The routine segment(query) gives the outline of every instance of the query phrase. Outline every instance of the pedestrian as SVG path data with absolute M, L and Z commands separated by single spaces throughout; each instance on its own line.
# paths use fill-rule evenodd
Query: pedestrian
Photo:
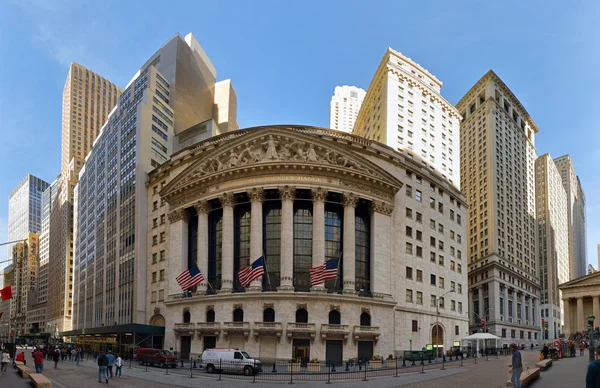
M 544 359 L 548 359 L 549 349 L 547 345 L 548 344 L 544 344 L 542 352 L 544 355 Z
M 521 355 L 520 351 L 517 349 L 517 345 L 513 343 L 510 346 L 511 351 L 513 352 L 512 356 L 512 360 L 511 367 L 509 371 L 511 374 L 511 380 L 514 388 L 521 388 L 521 383 L 520 379 L 523 369 Z
M 75 348 L 72 348 L 71 351 L 71 357 L 70 361 L 72 362 L 75 361 L 76 352 Z
M 61 357 L 61 353 L 60 350 L 56 349 L 53 355 L 54 367 L 54 369 L 57 369 L 57 365 Z
M 26 362 L 24 352 L 22 352 L 16 356 L 16 361 L 21 362 L 24 364 L 22 365 L 26 365 Z M 35 352 L 36 351 L 32 352 L 35 353 Z
M 10 355 L 8 349 L 5 348 L 2 352 L 2 355 L 0 363 L 0 371 L 4 374 L 6 374 L 7 366 L 11 361 Z
M 107 354 L 106 357 L 108 360 L 107 368 L 111 378 L 113 378 L 113 367 L 115 360 L 115 358 L 110 349 Z
M 106 356 L 102 353 L 101 353 L 97 359 L 97 363 L 99 368 L 98 375 L 98 382 L 101 383 L 103 378 L 105 379 L 106 384 L 108 384 L 108 376 L 107 372 L 108 360 Z
M 596 388 L 600 387 L 600 360 L 596 359 L 594 362 L 590 363 L 587 370 L 586 379 L 586 388 Z M 595 348 L 596 358 L 600 357 L 600 344 Z
M 120 354 L 118 354 L 115 364 L 116 365 L 116 369 L 115 376 L 122 377 L 122 367 L 124 363 L 123 359 L 122 359 Z
M 579 346 L 580 350 L 580 356 L 583 356 L 584 354 L 584 350 L 586 347 L 584 342 L 581 342 Z
M 34 351 L 33 359 L 34 357 L 34 364 L 36 373 L 42 373 L 43 369 L 43 365 L 44 355 L 40 350 L 38 347 L 35 353 Z
M 530 346 L 531 352 L 533 352 L 534 348 L 534 346 L 532 342 Z

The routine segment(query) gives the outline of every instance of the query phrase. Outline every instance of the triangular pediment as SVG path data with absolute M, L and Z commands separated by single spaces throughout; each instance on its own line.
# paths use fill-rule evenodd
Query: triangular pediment
M 314 174 L 325 172 L 333 174 L 351 175 L 355 180 L 376 186 L 393 196 L 403 185 L 398 179 L 362 155 L 359 151 L 364 145 L 358 143 L 353 144 L 349 135 L 343 142 L 333 136 L 327 136 L 326 130 L 311 132 L 309 127 L 303 129 L 273 126 L 242 130 L 208 139 L 203 147 L 202 143 L 197 146 L 201 155 L 161 190 L 160 195 L 168 201 L 173 197 L 192 188 L 196 190 L 209 182 L 221 181 L 229 179 L 239 179 L 239 174 L 250 170 L 276 172 L 304 169 Z
M 600 286 L 600 272 L 595 272 L 590 274 L 567 282 L 559 285 L 559 289 L 563 289 L 580 287 L 593 286 Z

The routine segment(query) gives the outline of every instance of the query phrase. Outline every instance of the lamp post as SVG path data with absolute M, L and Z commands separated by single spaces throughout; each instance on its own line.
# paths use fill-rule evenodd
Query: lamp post
M 589 363 L 593 362 L 595 357 L 594 342 L 593 332 L 594 330 L 594 324 L 595 316 L 592 314 L 588 316 L 588 325 L 590 342 L 589 351 Z
M 486 319 L 488 319 L 488 316 L 489 312 L 493 310 L 493 308 L 489 308 L 485 310 L 483 314 L 484 319 L 478 314 L 474 312 L 472 313 L 483 322 L 482 329 L 482 333 L 485 333 L 485 320 Z M 478 352 L 478 340 L 477 342 L 476 351 L 476 356 Z
M 434 345 L 435 352 L 434 359 L 437 359 L 438 350 L 439 338 L 438 339 L 439 333 L 439 303 L 441 298 L 450 293 L 455 292 L 455 291 L 456 290 L 452 289 L 444 293 L 436 299 L 436 311 L 435 342 L 435 347 Z

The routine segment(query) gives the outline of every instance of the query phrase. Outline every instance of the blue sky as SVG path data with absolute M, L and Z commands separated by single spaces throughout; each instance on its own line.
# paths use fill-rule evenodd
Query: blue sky
M 587 195 L 588 243 L 588 261 L 597 266 L 596 243 L 600 241 L 599 203 L 600 185 L 594 171 L 600 163 L 599 124 L 600 54 L 600 2 L 594 1 L 392 1 L 188 1 L 159 2 L 55 0 L 5 0 L 0 7 L 0 167 L 0 219 L 0 241 L 6 239 L 8 196 L 13 187 L 29 172 L 50 182 L 60 170 L 61 114 L 61 96 L 70 61 L 78 62 L 123 87 L 146 59 L 174 34 L 193 32 L 215 65 L 219 80 L 231 78 L 238 94 L 238 119 L 242 127 L 264 124 L 287 123 L 328 126 L 330 97 L 336 85 L 349 84 L 367 88 L 376 68 L 388 46 L 409 56 L 443 81 L 442 95 L 455 104 L 488 69 L 493 69 L 517 96 L 540 128 L 536 141 L 538 155 L 548 152 L 554 157 L 570 153 Z M 5 249 L 0 249 L 0 261 L 6 256 Z

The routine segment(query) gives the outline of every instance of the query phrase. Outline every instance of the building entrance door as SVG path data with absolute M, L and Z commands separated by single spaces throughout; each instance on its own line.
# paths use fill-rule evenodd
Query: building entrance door
M 180 357 L 185 360 L 189 359 L 189 357 L 191 349 L 191 337 L 189 336 L 181 336 L 181 345 L 180 350 L 181 348 L 181 353 Z
M 300 361 L 303 365 L 307 363 L 309 359 L 310 355 L 310 340 L 306 339 L 293 339 L 293 352 L 292 357 Z
M 342 340 L 326 340 L 326 361 L 331 364 L 332 363 L 335 365 L 341 365 L 343 356 L 343 345 Z
M 373 342 L 371 341 L 359 341 L 358 344 L 358 359 L 364 363 L 365 362 L 369 360 L 370 360 L 373 355 Z
M 216 337 L 212 336 L 204 336 L 203 339 L 203 350 L 210 349 L 212 349 L 216 347 Z

